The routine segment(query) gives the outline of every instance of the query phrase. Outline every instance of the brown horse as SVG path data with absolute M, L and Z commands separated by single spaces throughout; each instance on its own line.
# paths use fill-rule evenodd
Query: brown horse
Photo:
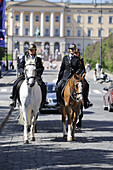
M 69 80 L 65 86 L 64 91 L 64 103 L 61 104 L 62 121 L 63 123 L 63 135 L 64 137 L 67 136 L 67 141 L 70 141 L 75 140 L 75 135 L 74 137 L 75 131 L 75 127 L 77 120 L 78 117 L 81 109 L 83 106 L 83 86 L 84 78 L 78 75 L 74 74 Z M 66 114 L 68 118 L 68 135 L 66 132 Z

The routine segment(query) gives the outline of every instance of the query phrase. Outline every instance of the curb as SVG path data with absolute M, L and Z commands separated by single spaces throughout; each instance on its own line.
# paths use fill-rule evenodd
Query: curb
M 5 118 L 0 125 L 0 130 L 1 130 L 8 118 L 11 114 L 13 109 L 13 108 L 12 106 L 9 112 L 8 112 Z

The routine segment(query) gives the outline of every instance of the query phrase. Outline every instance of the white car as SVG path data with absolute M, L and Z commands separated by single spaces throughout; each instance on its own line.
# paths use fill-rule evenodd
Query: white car
M 54 113 L 58 113 L 60 108 L 57 106 L 56 107 L 57 103 L 57 95 L 56 97 L 57 88 L 56 83 L 47 83 L 46 85 L 47 89 L 47 93 L 46 100 L 48 103 L 49 104 L 46 104 L 42 107 L 40 109 L 40 113 L 51 113 L 49 112 L 53 113 L 56 112 Z

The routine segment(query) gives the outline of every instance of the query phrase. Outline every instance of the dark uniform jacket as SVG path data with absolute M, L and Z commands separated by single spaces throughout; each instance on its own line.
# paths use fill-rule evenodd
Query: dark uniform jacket
M 41 77 L 42 73 L 43 75 L 44 67 L 42 63 L 42 59 L 40 57 L 36 57 L 36 66 L 37 72 L 37 76 Z M 18 68 L 23 68 L 24 70 L 25 64 L 25 56 L 23 56 L 18 66 Z
M 60 69 L 58 77 L 58 81 L 57 82 L 58 84 L 61 79 L 65 81 L 71 76 L 75 73 L 78 74 L 82 73 L 81 72 L 81 69 L 80 58 L 74 55 L 74 56 L 71 60 L 70 57 L 71 56 L 67 55 L 65 56 L 64 56 Z
M 80 74 L 82 77 L 83 73 L 86 73 L 86 71 L 83 58 L 81 58 L 80 60 L 80 64 L 81 72 Z

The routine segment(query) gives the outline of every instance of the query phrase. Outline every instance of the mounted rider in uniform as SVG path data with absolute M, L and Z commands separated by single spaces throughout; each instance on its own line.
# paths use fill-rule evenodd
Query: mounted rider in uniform
M 58 106 L 61 102 L 62 96 L 61 94 L 62 90 L 66 83 L 69 78 L 75 73 L 79 75 L 81 73 L 80 62 L 80 58 L 75 55 L 75 51 L 76 49 L 77 48 L 73 47 L 73 45 L 70 45 L 69 48 L 69 55 L 65 55 L 62 62 L 59 73 L 57 82 L 56 84 L 58 85 L 57 100 L 57 104 Z
M 47 91 L 45 83 L 43 81 L 41 76 L 42 76 L 44 69 L 44 67 L 42 63 L 42 59 L 36 55 L 36 51 L 37 49 L 35 44 L 31 44 L 27 52 L 25 52 L 25 54 L 22 58 L 18 66 L 18 68 L 22 68 L 24 71 L 25 63 L 25 58 L 30 58 L 31 56 L 33 60 L 35 57 L 36 61 L 36 65 L 37 75 L 37 79 L 36 79 L 38 83 L 38 84 L 41 88 L 42 94 L 42 105 L 48 102 L 46 102 L 46 97 Z M 16 105 L 16 100 L 18 96 L 19 89 L 23 81 L 24 79 L 25 81 L 25 77 L 23 73 L 23 75 L 17 79 L 14 83 L 13 89 L 12 92 L 12 96 L 9 97 L 14 101 L 10 104 L 10 106 L 15 107 Z

